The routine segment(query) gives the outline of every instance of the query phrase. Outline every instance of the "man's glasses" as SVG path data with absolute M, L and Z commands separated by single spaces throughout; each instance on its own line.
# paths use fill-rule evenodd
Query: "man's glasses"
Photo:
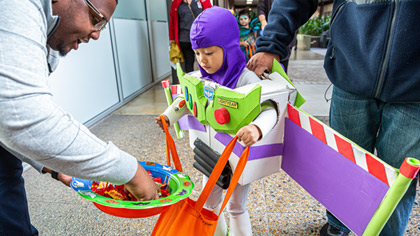
M 107 21 L 103 14 L 101 14 L 97 8 L 89 1 L 91 0 L 85 0 L 87 4 L 94 14 L 95 20 L 96 18 L 96 22 L 93 23 L 96 31 L 100 31 L 104 29 L 107 23 Z

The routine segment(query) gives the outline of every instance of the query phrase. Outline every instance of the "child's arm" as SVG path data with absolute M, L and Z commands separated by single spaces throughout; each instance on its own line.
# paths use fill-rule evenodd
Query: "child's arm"
M 186 107 L 186 102 L 183 96 L 180 96 L 174 99 L 173 103 L 161 114 L 163 115 L 168 126 L 178 121 L 180 118 L 189 113 L 189 111 Z M 163 127 L 162 122 L 159 116 L 155 118 L 156 123 L 163 131 Z
M 158 116 L 154 118 L 156 123 L 162 130 L 164 133 L 164 130 L 161 118 L 162 117 Z M 170 122 L 168 117 L 166 115 L 162 114 L 162 115 L 164 118 L 168 127 L 170 126 Z
M 256 119 L 248 125 L 240 129 L 237 133 L 238 137 L 238 141 L 242 141 L 246 147 L 250 146 L 254 144 L 263 137 L 275 126 L 277 119 L 277 113 L 275 109 L 270 106 L 262 111 Z

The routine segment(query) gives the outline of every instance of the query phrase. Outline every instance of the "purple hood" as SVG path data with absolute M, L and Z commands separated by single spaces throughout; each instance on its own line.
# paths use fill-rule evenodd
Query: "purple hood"
M 240 48 L 240 38 L 239 29 L 236 18 L 233 15 L 229 10 L 215 6 L 212 7 L 207 9 L 198 16 L 193 23 L 190 32 L 190 36 L 192 47 L 193 49 L 210 47 L 211 46 L 220 46 L 224 51 L 224 61 L 222 67 L 216 72 L 212 74 L 208 74 L 204 69 L 199 66 L 202 76 L 207 79 L 213 81 L 230 88 L 234 89 L 242 71 L 246 65 L 245 57 Z

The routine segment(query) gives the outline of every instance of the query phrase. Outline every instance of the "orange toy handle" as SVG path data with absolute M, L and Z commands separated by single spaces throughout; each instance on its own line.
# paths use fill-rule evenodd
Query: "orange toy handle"
M 161 115 L 159 116 L 162 122 L 163 126 L 166 136 L 166 147 L 167 165 L 170 166 L 171 166 L 170 156 L 171 156 L 170 154 L 172 154 L 172 160 L 173 158 L 174 165 L 177 170 L 181 172 L 182 172 L 182 168 L 181 164 L 175 145 L 174 141 L 172 137 L 169 132 L 166 121 L 163 115 Z

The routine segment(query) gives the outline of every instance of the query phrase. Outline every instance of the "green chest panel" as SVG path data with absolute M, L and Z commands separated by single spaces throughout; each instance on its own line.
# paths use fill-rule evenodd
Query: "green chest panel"
M 261 111 L 260 99 L 261 95 L 261 86 L 257 85 L 246 94 L 241 93 L 225 88 L 218 88 L 214 90 L 213 99 L 211 100 L 205 96 L 205 90 L 202 81 L 198 78 L 186 75 L 182 72 L 182 69 L 178 68 L 177 72 L 180 83 L 187 106 L 187 107 L 196 118 L 203 124 L 208 124 L 216 131 L 231 134 L 235 134 L 241 128 L 247 125 L 256 118 Z
M 183 75 L 185 76 L 179 77 L 180 84 L 183 92 L 187 107 L 196 118 L 203 124 L 207 124 L 205 112 L 207 103 L 207 99 L 204 94 L 204 88 L 202 82 L 198 79 L 194 77 L 187 75 Z

